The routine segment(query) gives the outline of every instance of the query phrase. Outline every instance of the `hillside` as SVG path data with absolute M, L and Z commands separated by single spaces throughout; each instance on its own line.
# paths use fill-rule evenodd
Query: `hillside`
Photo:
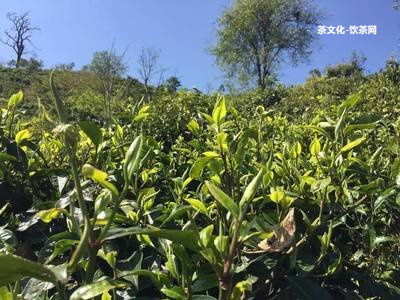
M 50 88 L 48 70 L 0 69 L 0 95 L 4 97 L 0 127 L 0 285 L 3 293 L 10 295 L 9 284 L 16 280 L 25 287 L 21 291 L 24 297 L 55 297 L 75 299 L 88 299 L 96 296 L 130 298 L 214 299 L 224 294 L 224 285 L 228 277 L 235 298 L 314 299 L 318 297 L 324 299 L 396 299 L 400 294 L 400 251 L 399 152 L 400 66 L 392 60 L 382 71 L 368 75 L 358 73 L 312 76 L 302 85 L 287 87 L 278 84 L 262 92 L 255 90 L 236 95 L 207 95 L 195 90 L 171 90 L 165 87 L 153 88 L 150 102 L 142 102 L 143 86 L 135 79 L 119 79 L 113 99 L 113 120 L 105 120 L 103 99 L 96 78 L 89 72 L 56 71 Z M 230 264 L 233 273 L 224 273 L 225 264 Z

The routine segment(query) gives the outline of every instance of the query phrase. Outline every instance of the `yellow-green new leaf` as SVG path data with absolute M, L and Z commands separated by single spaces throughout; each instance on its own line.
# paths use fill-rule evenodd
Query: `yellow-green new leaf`
M 149 111 L 150 107 L 149 105 L 143 105 L 145 106 L 141 107 L 138 113 L 134 118 L 133 120 L 136 122 L 146 119 L 149 115 L 148 109 Z
M 53 219 L 57 218 L 62 212 L 62 210 L 57 208 L 51 208 L 51 209 L 39 211 L 37 214 L 37 215 L 42 221 L 46 223 L 50 223 Z
M 226 104 L 225 97 L 223 96 L 221 96 L 215 106 L 212 115 L 213 121 L 219 125 L 226 115 L 227 111 L 226 108 Z
M 22 91 L 20 91 L 17 93 L 12 95 L 9 100 L 8 103 L 8 110 L 12 109 L 14 106 L 23 100 L 23 97 L 24 95 Z
M 205 248 L 207 248 L 209 247 L 212 240 L 212 233 L 214 229 L 214 227 L 212 224 L 202 229 L 199 234 L 201 246 Z
M 140 134 L 139 136 L 135 138 L 135 139 L 130 146 L 127 152 L 125 157 L 124 168 L 124 172 L 125 180 L 129 183 L 134 172 L 138 169 L 139 165 L 142 148 L 143 142 L 143 138 Z
M 351 142 L 344 146 L 341 150 L 341 152 L 345 152 L 350 150 L 356 147 L 365 141 L 366 138 L 364 137 L 360 137 L 362 138 L 359 138 Z
M 310 151 L 313 156 L 317 156 L 318 154 L 321 150 L 321 145 L 319 139 L 316 137 L 315 137 L 310 146 Z
M 82 300 L 91 299 L 106 292 L 115 288 L 122 288 L 128 285 L 128 282 L 119 280 L 115 280 L 110 278 L 103 278 L 96 282 L 86 285 L 80 287 L 73 292 L 69 300 Z
M 16 134 L 15 139 L 16 143 L 19 145 L 25 140 L 29 139 L 32 135 L 29 131 L 28 129 L 23 129 Z
M 200 133 L 200 127 L 197 121 L 193 119 L 194 120 L 192 120 L 187 124 L 187 128 L 188 128 L 190 132 L 196 135 Z
M 0 299 L 3 300 L 13 300 L 13 295 L 8 289 L 6 286 L 2 286 L 4 287 L 0 287 Z
M 262 168 L 246 188 L 241 199 L 239 203 L 239 208 L 242 209 L 242 207 L 252 201 L 257 191 L 263 180 L 263 176 L 265 172 L 264 168 Z
M 116 195 L 119 195 L 118 189 L 110 182 L 106 180 L 108 176 L 107 173 L 97 169 L 89 164 L 85 164 L 82 168 L 82 172 L 84 176 L 90 178 L 95 181 L 101 185 L 105 188 L 109 190 Z
M 206 181 L 206 184 L 208 189 L 214 198 L 224 207 L 229 211 L 230 211 L 232 215 L 236 218 L 240 217 L 239 216 L 239 208 L 232 198 L 229 197 L 229 196 L 210 181 Z
M 202 173 L 204 169 L 210 161 L 211 161 L 213 157 L 209 156 L 205 156 L 207 157 L 202 157 L 196 160 L 196 161 L 192 166 L 189 172 L 189 176 L 194 179 L 200 179 Z
M 201 212 L 202 214 L 207 215 L 207 210 L 205 206 L 200 200 L 194 199 L 185 199 L 194 209 Z
M 271 194 L 269 195 L 271 200 L 276 203 L 279 203 L 285 196 L 285 192 L 284 194 L 283 188 L 279 187 L 275 189 L 272 189 L 271 187 Z

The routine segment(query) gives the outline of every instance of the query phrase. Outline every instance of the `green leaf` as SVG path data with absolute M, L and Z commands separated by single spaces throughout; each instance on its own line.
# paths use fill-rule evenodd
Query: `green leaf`
M 239 203 L 239 205 L 240 211 L 243 207 L 243 206 L 247 204 L 252 201 L 257 191 L 263 180 L 264 172 L 265 172 L 264 168 L 262 168 L 246 188 L 241 199 Z
M 167 297 L 178 300 L 184 300 L 186 299 L 184 291 L 179 287 L 176 286 L 172 288 L 163 287 L 161 290 L 161 292 L 165 294 Z
M 359 93 L 355 94 L 353 94 L 349 95 L 345 101 L 341 103 L 340 108 L 350 108 L 357 104 L 360 99 L 361 101 L 361 94 Z
M 102 190 L 102 191 L 97 197 L 95 201 L 95 206 L 94 204 L 95 209 L 95 213 L 97 214 L 104 210 L 112 201 L 112 195 L 111 191 L 104 189 L 106 190 Z
M 314 181 L 313 182 L 311 185 L 311 191 L 314 192 L 315 192 L 326 189 L 328 187 L 331 182 L 331 178 L 329 177 L 327 178 Z
M 194 199 L 183 199 L 186 201 L 196 210 L 201 212 L 203 214 L 207 216 L 207 210 L 204 204 L 200 200 Z
M 116 187 L 110 182 L 106 180 L 108 176 L 107 173 L 97 169 L 89 164 L 85 164 L 82 168 L 82 172 L 84 176 L 90 178 L 100 184 L 105 188 L 109 190 L 115 194 L 115 195 L 119 195 L 119 193 Z
M 191 299 L 194 300 L 217 300 L 217 298 L 211 296 L 205 295 L 193 295 Z
M 192 133 L 196 135 L 200 133 L 200 127 L 198 123 L 198 122 L 194 119 L 190 121 L 187 125 L 188 130 Z
M 78 124 L 82 130 L 89 138 L 96 147 L 97 149 L 102 142 L 103 138 L 103 136 L 101 130 L 101 129 L 96 123 L 89 121 L 82 121 L 78 123 Z
M 160 290 L 162 286 L 170 283 L 170 279 L 165 273 L 152 271 L 140 269 L 136 270 L 135 270 L 128 272 L 124 272 L 124 274 L 120 277 L 137 276 L 142 276 L 150 278 L 154 285 Z
M 214 240 L 214 245 L 217 250 L 223 255 L 225 255 L 228 249 L 228 246 L 229 240 L 228 236 L 224 236 L 218 235 Z
M 217 153 L 213 151 L 205 151 L 207 152 L 203 152 L 203 155 L 207 157 L 217 157 L 221 156 Z
M 248 143 L 248 136 L 243 136 L 240 140 L 237 146 L 235 154 L 235 160 L 238 168 L 239 167 L 242 165 L 242 164 L 244 160 L 246 152 L 245 153 L 246 146 Z
M 371 123 L 369 124 L 362 124 L 348 125 L 345 129 L 345 134 L 348 135 L 357 130 L 359 130 L 374 129 L 376 127 L 376 123 Z
M 201 244 L 204 248 L 208 248 L 210 246 L 212 239 L 212 235 L 214 228 L 215 227 L 211 224 L 201 230 L 199 234 Z
M 138 169 L 140 161 L 142 148 L 143 144 L 143 139 L 142 135 L 137 136 L 130 146 L 127 152 L 125 157 L 124 168 L 124 172 L 125 180 L 129 183 L 134 172 Z
M 313 156 L 317 156 L 318 154 L 321 150 L 321 145 L 319 139 L 316 137 L 315 137 L 310 146 L 310 151 Z
M 24 277 L 30 277 L 39 279 L 43 281 L 49 282 L 56 283 L 59 278 L 50 269 L 44 265 L 39 264 L 17 256 L 9 254 L 0 254 L 0 286 L 8 285 Z
M 1 152 L 0 155 L 0 161 L 17 161 L 16 157 L 14 157 L 14 156 L 7 153 Z
M 214 124 L 214 122 L 213 118 L 209 115 L 205 113 L 201 112 L 200 114 L 207 120 L 210 125 Z
M 214 183 L 210 181 L 206 181 L 207 188 L 215 199 L 232 214 L 235 218 L 239 218 L 239 208 L 232 198 L 231 198 L 215 185 L 214 184 Z
M 396 188 L 389 188 L 384 191 L 383 191 L 382 195 L 381 195 L 375 200 L 374 205 L 374 211 L 377 211 L 380 207 L 385 201 L 387 199 L 392 196 L 396 193 Z
M 200 276 L 199 277 L 193 284 L 192 287 L 192 291 L 195 292 L 200 292 L 208 290 L 214 288 L 218 286 L 218 279 L 215 273 L 213 273 L 209 274 Z
M 333 298 L 326 289 L 322 288 L 320 285 L 313 281 L 302 277 L 288 276 L 288 280 L 292 290 L 296 296 L 297 299 L 306 300 L 313 300 L 317 299 L 326 300 L 333 300 Z
M 137 227 L 131 227 L 129 228 L 113 228 L 109 230 L 104 240 L 110 240 L 121 237 L 140 234 L 143 235 L 143 234 L 159 238 L 163 238 L 182 245 L 193 250 L 198 250 L 197 239 L 195 232 L 189 230 L 179 231 L 181 230 L 164 229 L 160 229 L 153 227 L 147 228 L 145 229 Z
M 12 95 L 9 100 L 8 103 L 8 108 L 9 110 L 13 108 L 16 105 L 23 100 L 24 95 L 22 91 L 20 91 L 17 93 Z
M 220 124 L 223 120 L 226 115 L 227 112 L 226 107 L 226 103 L 225 98 L 224 96 L 220 96 L 213 110 L 212 115 L 213 121 L 218 124 Z
M 115 280 L 110 278 L 105 278 L 103 277 L 98 281 L 94 283 L 86 285 L 83 286 L 74 291 L 70 297 L 70 300 L 83 300 L 90 299 L 116 288 L 122 288 L 127 286 L 128 284 L 127 282 L 119 280 Z
M 15 137 L 15 142 L 16 140 L 17 145 L 19 145 L 25 140 L 29 139 L 32 135 L 29 131 L 28 129 L 23 129 L 17 133 Z
M 18 241 L 14 233 L 10 230 L 2 228 L 0 228 L 0 249 L 4 248 L 2 247 L 7 247 L 7 246 L 15 248 L 17 246 L 18 242 Z
M 161 227 L 169 222 L 178 218 L 182 215 L 186 213 L 187 211 L 191 209 L 191 206 L 187 205 L 183 206 L 178 206 L 174 207 L 174 208 L 168 216 L 163 222 L 160 226 Z
M 138 113 L 134 118 L 133 120 L 136 122 L 143 120 L 144 120 L 148 117 L 150 113 L 147 111 L 151 108 L 150 107 L 149 105 L 145 105 L 141 107 Z
M 349 143 L 343 147 L 342 146 L 341 152 L 345 152 L 350 150 L 356 147 L 365 141 L 366 138 L 364 137 L 360 137 L 362 138 L 359 138 Z
M 202 157 L 196 160 L 196 161 L 192 166 L 189 173 L 189 176 L 194 179 L 200 179 L 201 177 L 201 175 L 204 169 L 207 165 L 213 158 L 214 157 L 208 156 L 204 157 Z

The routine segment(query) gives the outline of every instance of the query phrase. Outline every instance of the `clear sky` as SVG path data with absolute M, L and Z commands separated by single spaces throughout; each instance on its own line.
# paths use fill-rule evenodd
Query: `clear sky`
M 128 74 L 137 78 L 137 58 L 142 47 L 153 46 L 161 51 L 160 65 L 168 69 L 167 74 L 177 76 L 185 87 L 197 87 L 202 90 L 217 89 L 221 81 L 221 74 L 207 50 L 215 40 L 215 23 L 224 8 L 231 4 L 231 0 L 17 0 L 0 0 L 0 35 L 9 25 L 6 18 L 6 12 L 30 12 L 32 23 L 40 27 L 41 31 L 34 34 L 33 41 L 37 47 L 36 56 L 44 61 L 46 68 L 56 64 L 74 62 L 78 68 L 90 62 L 93 52 L 110 49 L 114 40 L 116 48 L 119 52 L 127 49 L 126 56 L 130 67 Z M 318 45 L 308 64 L 303 64 L 296 67 L 286 66 L 281 70 L 280 79 L 287 84 L 302 83 L 312 68 L 321 68 L 348 60 L 353 50 L 367 56 L 366 69 L 371 72 L 382 68 L 386 60 L 395 52 L 399 50 L 400 34 L 400 12 L 392 10 L 392 0 L 319 0 L 318 4 L 328 16 L 321 25 L 343 26 L 347 28 L 351 25 L 377 25 L 377 35 L 321 35 Z M 14 58 L 12 52 L 5 45 L 0 45 L 0 63 Z

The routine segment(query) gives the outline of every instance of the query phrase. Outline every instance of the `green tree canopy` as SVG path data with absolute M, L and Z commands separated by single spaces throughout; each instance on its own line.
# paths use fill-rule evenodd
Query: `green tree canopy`
M 105 109 L 107 118 L 110 119 L 111 117 L 111 110 L 112 94 L 114 87 L 116 79 L 121 76 L 125 73 L 127 69 L 127 65 L 124 59 L 124 54 L 119 55 L 115 51 L 113 47 L 110 51 L 105 51 L 95 52 L 92 59 L 91 63 L 84 69 L 86 69 L 94 73 L 98 78 L 100 82 L 102 87 L 105 104 Z
M 309 57 L 312 51 L 312 45 L 316 37 L 316 28 L 322 15 L 311 0 L 236 0 L 233 6 L 225 11 L 218 21 L 217 43 L 211 51 L 216 57 L 217 64 L 225 71 L 228 78 L 237 79 L 242 83 L 254 82 L 262 89 L 266 88 L 276 72 L 279 65 L 284 62 L 290 62 L 294 64 L 304 61 Z

